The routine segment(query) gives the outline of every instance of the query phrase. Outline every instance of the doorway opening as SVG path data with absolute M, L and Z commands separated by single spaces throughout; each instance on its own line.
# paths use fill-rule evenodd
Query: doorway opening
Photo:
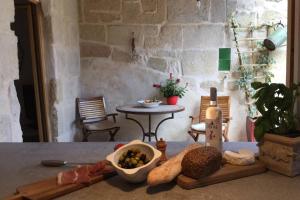
M 15 21 L 12 25 L 12 30 L 14 30 L 18 40 L 19 77 L 19 79 L 15 81 L 15 85 L 19 102 L 21 107 L 20 122 L 23 134 L 23 142 L 40 142 L 47 141 L 47 135 L 45 105 L 45 99 L 43 94 L 44 90 L 42 65 L 43 57 L 40 44 L 42 35 L 41 28 L 41 23 L 39 23 L 39 11 L 37 5 L 28 0 L 15 0 Z

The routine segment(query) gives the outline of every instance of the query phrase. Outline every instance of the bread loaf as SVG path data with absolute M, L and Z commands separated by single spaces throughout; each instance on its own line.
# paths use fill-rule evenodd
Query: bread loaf
M 207 146 L 209 147 L 202 147 L 189 151 L 184 157 L 181 164 L 182 164 L 182 173 L 186 176 L 196 179 L 211 175 L 211 174 L 220 169 L 222 162 L 222 154 L 216 148 Z
M 150 186 L 153 186 L 161 184 L 170 182 L 178 176 L 182 170 L 181 164 L 182 160 L 186 153 L 187 153 L 191 150 L 201 147 L 201 145 L 197 143 L 195 144 L 190 145 L 178 154 L 170 159 L 160 166 L 156 168 L 155 168 L 148 174 L 147 181 Z

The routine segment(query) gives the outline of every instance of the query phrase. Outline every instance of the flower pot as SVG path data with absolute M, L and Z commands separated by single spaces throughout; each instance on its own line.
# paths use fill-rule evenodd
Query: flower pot
M 179 97 L 177 96 L 170 96 L 172 97 L 167 97 L 167 104 L 170 105 L 176 105 Z
M 250 118 L 252 117 L 247 116 L 246 121 L 246 128 L 247 138 L 248 142 L 255 142 L 254 131 L 255 127 L 255 123 L 256 119 Z
M 266 164 L 267 168 L 273 171 L 292 177 L 300 174 L 300 136 L 296 137 L 291 137 L 272 134 L 265 134 L 263 140 L 259 146 L 259 153 L 260 151 L 259 159 Z

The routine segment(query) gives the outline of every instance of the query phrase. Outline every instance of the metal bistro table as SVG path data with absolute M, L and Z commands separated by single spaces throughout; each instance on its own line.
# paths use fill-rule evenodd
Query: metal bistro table
M 154 136 L 156 140 L 157 141 L 158 141 L 157 134 L 158 129 L 162 123 L 166 121 L 167 120 L 174 119 L 174 113 L 181 112 L 185 110 L 185 106 L 175 105 L 166 105 L 162 104 L 157 107 L 153 108 L 147 108 L 143 107 L 140 105 L 130 105 L 118 106 L 116 109 L 118 112 L 125 113 L 125 118 L 129 120 L 131 120 L 135 122 L 139 125 L 142 130 L 143 136 L 143 142 L 145 139 L 145 137 L 148 137 L 149 142 L 151 141 L 151 137 Z M 148 115 L 148 132 L 146 132 L 142 124 L 137 120 L 128 116 L 129 114 L 140 115 Z M 156 127 L 154 133 L 152 130 L 152 115 L 161 115 L 164 114 L 171 114 L 171 117 L 166 118 L 159 122 L 157 126 Z

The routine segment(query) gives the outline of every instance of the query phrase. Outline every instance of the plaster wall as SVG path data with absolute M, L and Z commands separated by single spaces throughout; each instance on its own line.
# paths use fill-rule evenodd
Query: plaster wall
M 17 43 L 17 39 L 13 32 L 10 28 L 10 23 L 14 21 L 14 2 L 10 0 L 1 0 L 0 25 L 0 45 L 3 51 L 1 51 L 0 56 L 0 100 L 1 104 L 0 115 L 0 142 L 22 142 L 22 133 L 19 121 L 20 111 L 20 105 L 18 101 L 14 84 L 14 80 L 18 79 L 19 75 L 18 64 Z
M 196 8 L 196 0 L 103 0 L 99 1 L 85 0 L 79 0 L 80 47 L 81 53 L 81 97 L 87 97 L 105 95 L 109 111 L 114 112 L 116 106 L 125 104 L 134 103 L 138 100 L 158 96 L 158 91 L 152 88 L 152 84 L 161 82 L 167 78 L 170 72 L 181 78 L 183 84 L 187 82 L 189 86 L 189 92 L 178 102 L 186 107 L 185 111 L 175 115 L 175 119 L 166 122 L 159 128 L 159 136 L 167 140 L 175 140 L 179 141 L 190 140 L 187 130 L 190 122 L 188 116 L 199 114 L 200 96 L 209 94 L 209 87 L 216 86 L 220 95 L 231 95 L 231 111 L 232 119 L 229 131 L 229 140 L 246 140 L 245 128 L 246 108 L 241 90 L 228 90 L 227 85 L 227 80 L 223 81 L 222 76 L 218 71 L 218 48 L 223 47 L 233 47 L 232 34 L 228 26 L 228 20 L 232 12 L 236 12 L 240 25 L 245 26 L 252 22 L 259 24 L 269 21 L 279 22 L 278 20 L 286 21 L 286 13 L 287 1 L 280 0 L 201 0 L 201 9 Z M 118 119 L 121 129 L 117 136 L 117 140 L 128 140 L 141 137 L 141 131 L 135 123 L 124 119 L 124 115 L 120 114 Z M 131 47 L 132 32 L 134 32 L 136 50 L 136 54 L 132 54 Z M 134 116 L 143 122 L 146 128 L 147 119 L 139 116 Z M 94 138 L 106 140 L 108 135 L 99 135 Z M 153 123 L 157 123 L 163 116 L 156 116 Z M 236 56 L 233 56 L 233 70 L 237 61 Z M 279 53 L 284 58 L 285 51 Z
M 51 131 L 53 141 L 63 142 L 74 141 L 76 136 L 75 113 L 75 99 L 79 96 L 80 90 L 79 82 L 80 72 L 79 32 L 78 25 L 78 10 L 77 1 L 71 0 L 42 0 L 42 6 L 44 14 L 45 47 L 46 53 L 47 85 L 49 96 Z

